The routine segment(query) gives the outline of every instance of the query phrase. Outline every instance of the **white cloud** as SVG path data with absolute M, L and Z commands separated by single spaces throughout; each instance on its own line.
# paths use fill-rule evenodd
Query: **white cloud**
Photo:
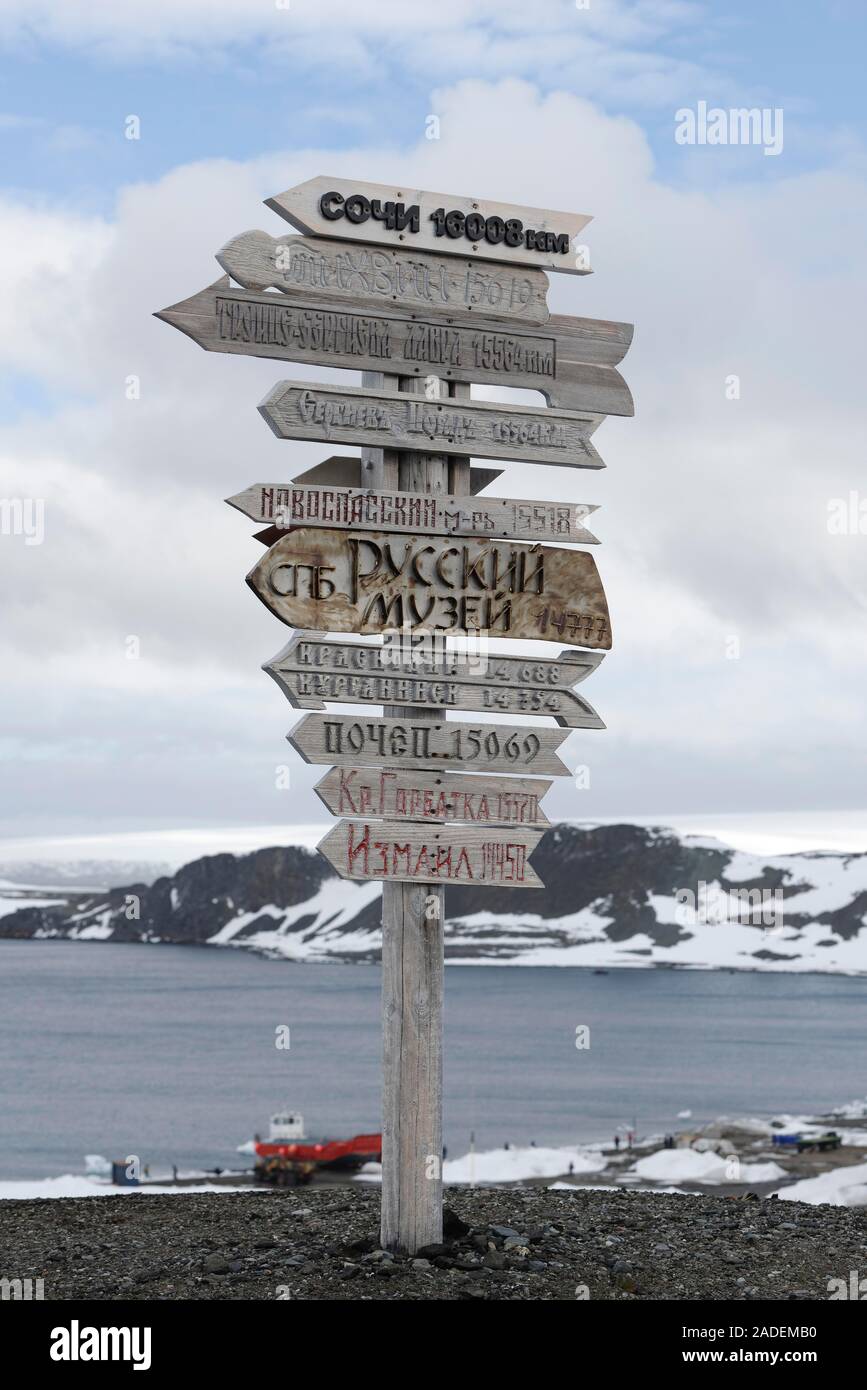
M 690 0 L 594 0 L 586 9 L 569 0 L 528 7 L 522 0 L 438 0 L 436 5 L 380 0 L 361 5 L 355 0 L 211 0 L 150 0 L 145 4 L 120 4 L 109 0 L 0 0 L 0 37 L 26 48 L 39 43 L 87 50 L 89 58 L 113 63 L 144 59 L 183 64 L 193 60 L 221 63 L 242 45 L 254 45 L 261 56 L 300 71 L 328 69 L 383 77 L 390 69 L 431 79 L 454 79 L 466 74 L 492 79 L 508 74 L 529 76 L 549 84 L 565 83 L 593 96 L 603 93 L 652 106 L 691 89 L 707 68 L 683 58 L 683 36 L 701 34 L 705 48 L 719 25 L 705 7 Z
M 438 93 L 443 138 L 402 150 L 293 151 L 247 163 L 210 160 L 125 189 L 112 223 L 8 203 L 0 207 L 6 283 L 0 341 L 7 366 L 79 399 L 0 431 L 3 494 L 46 497 L 46 544 L 28 548 L 15 536 L 0 540 L 9 575 L 1 658 L 9 676 L 10 718 L 30 756 L 7 779 L 21 815 L 60 827 L 75 814 L 316 820 L 319 804 L 306 790 L 323 770 L 299 767 L 290 803 L 274 792 L 274 765 L 293 758 L 281 739 L 295 717 L 258 668 L 288 635 L 242 583 L 258 552 L 242 519 L 220 500 L 259 478 L 290 477 L 324 456 L 328 446 L 288 445 L 271 437 L 254 406 L 280 376 L 324 374 L 278 363 L 207 354 L 150 315 L 218 277 L 213 251 L 248 226 L 285 231 L 261 198 L 320 172 L 506 197 L 527 204 L 590 211 L 594 277 L 551 276 L 555 310 L 636 322 L 635 342 L 622 367 L 636 397 L 636 419 L 605 421 L 594 439 L 609 468 L 601 473 L 512 465 L 496 491 L 604 503 L 593 522 L 604 543 L 597 554 L 614 616 L 615 648 L 584 691 L 609 725 L 608 733 L 577 734 L 569 744 L 573 762 L 591 761 L 594 788 L 581 799 L 580 814 L 856 804 L 864 784 L 862 695 L 865 537 L 828 535 L 826 501 L 863 485 L 860 359 L 866 273 L 851 241 L 867 210 L 864 180 L 854 171 L 817 173 L 710 193 L 676 191 L 659 179 L 639 126 L 562 92 L 545 97 L 526 84 L 466 81 Z M 576 815 L 576 798 L 567 785 L 552 795 L 552 813 Z M 142 659 L 127 664 L 122 645 L 130 633 L 142 637 Z M 741 399 L 726 400 L 725 379 L 740 376 Z M 141 378 L 140 400 L 125 398 L 129 375 Z M 740 659 L 725 659 L 730 635 L 740 639 Z M 33 784 L 33 758 L 42 759 L 39 786 Z

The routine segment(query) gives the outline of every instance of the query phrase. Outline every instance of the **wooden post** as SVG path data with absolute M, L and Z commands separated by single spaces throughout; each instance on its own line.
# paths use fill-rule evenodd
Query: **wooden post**
M 444 937 L 444 889 L 427 884 L 389 883 L 383 885 L 382 922 L 383 933 L 382 956 L 383 1078 L 381 1243 L 383 1249 L 413 1253 L 420 1247 L 442 1241 L 442 1085 Z M 362 452 L 362 478 L 373 487 L 391 487 L 406 491 L 466 495 L 469 490 L 469 461 L 416 452 L 369 449 Z M 363 386 L 398 385 L 401 390 L 423 393 L 426 380 L 364 373 Z M 386 717 L 442 718 L 443 710 L 389 706 L 383 710 Z M 452 387 L 455 393 L 468 400 L 470 387 Z M 448 394 L 448 383 L 437 378 L 442 395 Z

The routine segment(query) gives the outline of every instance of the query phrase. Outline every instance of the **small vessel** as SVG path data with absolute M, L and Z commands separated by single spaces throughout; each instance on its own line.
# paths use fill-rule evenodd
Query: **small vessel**
M 280 1186 L 309 1184 L 317 1169 L 356 1171 L 369 1162 L 381 1162 L 382 1137 L 380 1133 L 360 1135 L 345 1139 L 335 1138 L 310 1138 L 306 1134 L 303 1116 L 297 1111 L 285 1109 L 271 1116 L 268 1140 L 256 1138 L 253 1145 L 256 1158 L 254 1173 L 257 1181 Z

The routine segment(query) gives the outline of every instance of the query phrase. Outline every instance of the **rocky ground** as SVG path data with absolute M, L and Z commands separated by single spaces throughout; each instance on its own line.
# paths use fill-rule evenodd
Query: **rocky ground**
M 500 1300 L 667 1300 L 828 1299 L 828 1281 L 867 1268 L 867 1209 L 809 1206 L 770 1199 L 529 1188 L 449 1189 L 447 1229 L 444 1244 L 421 1251 L 417 1258 L 390 1257 L 378 1247 L 379 1191 L 373 1187 L 324 1188 L 207 1195 L 145 1195 L 55 1200 L 0 1202 L 0 1274 L 8 1278 L 44 1278 L 46 1299 L 375 1300 L 485 1299 Z

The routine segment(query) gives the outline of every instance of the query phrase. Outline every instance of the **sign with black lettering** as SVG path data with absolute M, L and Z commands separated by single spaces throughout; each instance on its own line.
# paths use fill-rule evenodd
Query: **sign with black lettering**
M 467 536 L 596 544 L 598 540 L 582 523 L 596 508 L 591 504 L 518 499 L 486 499 L 479 501 L 443 494 L 427 494 L 271 483 L 255 485 L 225 500 L 256 522 L 284 528 L 308 525 L 342 529 L 366 526 L 402 533 Z
M 589 438 L 603 418 L 591 412 L 572 412 L 534 407 L 435 399 L 383 389 L 314 386 L 295 381 L 278 382 L 258 408 L 279 439 L 306 439 L 418 451 L 593 468 L 605 467 Z
M 311 631 L 368 634 L 421 631 L 458 635 L 485 632 L 497 637 L 572 641 L 576 646 L 609 649 L 612 641 L 607 603 L 593 555 L 580 551 L 511 542 L 404 536 L 382 532 L 344 531 L 303 527 L 287 533 L 263 555 L 246 580 L 265 605 L 288 625 Z
M 428 769 L 442 767 L 454 771 L 526 772 L 543 775 L 569 776 L 570 770 L 556 752 L 569 735 L 567 730 L 504 723 L 480 724 L 413 719 L 358 717 L 327 714 L 307 714 L 286 738 L 307 762 L 352 766 L 385 763 L 398 767 Z
M 400 704 L 426 708 L 487 713 L 549 716 L 564 728 L 605 728 L 591 703 L 570 689 L 488 679 L 487 667 L 496 665 L 496 660 L 476 652 L 454 653 L 435 664 L 433 672 L 387 660 L 393 654 L 390 643 L 374 648 L 356 644 L 304 638 L 298 633 L 283 651 L 264 667 L 279 685 L 295 708 L 324 709 L 327 702 L 338 703 L 388 705 Z M 398 642 L 395 656 L 403 644 Z
M 573 274 L 587 273 L 586 258 L 579 253 L 579 236 L 592 216 L 501 203 L 482 198 L 436 193 L 321 175 L 265 200 L 266 204 L 303 232 L 385 245 L 419 246 L 423 249 L 478 259 L 528 264 Z
M 582 354 L 593 346 L 592 320 L 577 321 L 590 331 L 575 333 L 567 320 L 558 319 L 552 327 L 510 326 L 466 314 L 446 320 L 376 305 L 352 309 L 322 295 L 316 299 L 236 290 L 225 279 L 160 312 L 159 317 L 184 332 L 206 350 L 363 371 L 386 371 L 405 377 L 439 375 L 453 382 L 503 384 L 540 391 L 550 404 L 569 410 L 628 415 L 634 410 L 631 394 L 617 368 L 582 360 Z

